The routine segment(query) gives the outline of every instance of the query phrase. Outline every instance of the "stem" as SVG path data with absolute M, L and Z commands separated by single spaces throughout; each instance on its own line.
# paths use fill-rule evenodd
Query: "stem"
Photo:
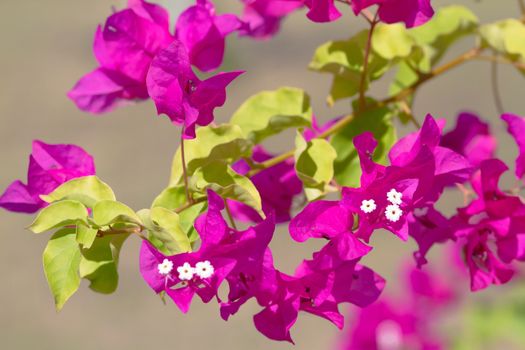
M 417 129 L 421 129 L 421 125 L 418 120 L 417 120 L 413 114 L 411 109 L 407 102 L 408 101 L 403 100 L 399 102 L 400 106 L 408 117 L 410 121 Z
M 180 142 L 181 152 L 181 159 L 185 189 L 187 200 L 189 204 L 193 203 L 193 200 L 190 194 L 189 187 L 188 177 L 185 158 L 184 137 L 184 127 L 182 127 L 181 132 Z
M 496 62 L 492 62 L 491 65 L 491 82 L 493 95 L 496 109 L 498 113 L 498 114 L 502 115 L 504 113 L 504 109 L 498 83 L 498 63 Z
M 359 94 L 359 110 L 362 111 L 365 109 L 366 105 L 365 93 L 366 91 L 366 81 L 368 70 L 370 56 L 371 50 L 373 33 L 376 26 L 378 22 L 377 19 L 377 11 L 371 22 L 365 49 L 363 67 L 360 83 Z
M 246 175 L 247 177 L 251 177 L 263 170 L 278 164 L 294 156 L 295 150 L 292 150 L 287 152 L 270 159 L 257 165 L 257 169 L 253 169 L 249 171 Z
M 193 206 L 193 205 L 201 203 L 206 201 L 207 198 L 206 197 L 202 197 L 197 199 L 190 201 L 192 202 L 188 202 L 182 206 L 174 210 L 177 213 L 179 213 Z
M 488 56 L 478 55 L 478 56 L 474 58 L 477 60 L 493 62 L 504 64 L 508 64 L 513 66 L 517 68 L 518 69 L 525 70 L 525 64 L 520 62 L 514 62 L 503 57 L 499 56 Z
M 233 228 L 237 231 L 236 223 L 235 222 L 231 212 L 230 208 L 226 199 L 224 199 L 225 208 L 227 213 L 228 218 L 232 227 Z
M 523 0 L 518 0 L 518 2 L 521 12 L 522 16 L 522 20 L 525 20 L 525 1 Z
M 110 235 L 132 234 L 134 234 L 138 235 L 141 239 L 146 240 L 148 240 L 140 233 L 145 229 L 142 227 L 135 227 L 137 228 L 121 229 L 117 229 L 111 228 L 108 230 L 102 231 L 104 230 L 99 230 L 97 233 L 97 237 L 102 237 Z

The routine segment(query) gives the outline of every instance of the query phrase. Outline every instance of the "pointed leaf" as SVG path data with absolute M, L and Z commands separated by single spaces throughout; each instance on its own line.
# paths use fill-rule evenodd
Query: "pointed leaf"
M 443 56 L 450 46 L 462 38 L 468 35 L 476 34 L 479 23 L 478 19 L 474 13 L 466 7 L 458 5 L 451 5 L 439 9 L 430 21 L 423 25 L 409 30 L 410 35 L 415 39 L 418 45 L 426 47 L 425 51 L 429 54 L 431 61 L 431 65 L 435 65 Z
M 151 209 L 145 209 L 138 212 L 148 232 L 148 240 L 158 249 L 166 255 L 172 255 L 191 251 L 191 245 L 187 235 L 181 226 L 179 216 L 177 213 L 161 207 L 154 207 Z
M 188 175 L 192 175 L 197 168 L 202 166 L 211 160 L 222 160 L 226 161 L 230 164 L 243 157 L 250 157 L 252 144 L 246 140 L 240 127 L 236 125 L 227 124 L 223 124 L 218 126 L 208 126 L 197 129 L 195 139 L 185 140 L 185 157 Z M 181 159 L 181 151 L 179 147 L 173 159 L 170 180 L 170 186 L 174 186 L 182 182 L 183 178 Z
M 54 298 L 57 311 L 61 310 L 65 303 L 77 290 L 80 284 L 80 278 L 78 273 L 80 262 L 80 250 L 75 238 L 75 229 L 62 229 L 54 234 L 49 241 L 43 253 L 43 264 L 45 275 Z
M 414 39 L 410 36 L 408 31 L 403 24 L 397 23 L 399 24 L 378 24 L 373 32 L 372 41 L 372 48 L 375 53 L 387 60 L 392 60 L 396 58 L 400 58 L 407 57 L 412 51 L 415 44 Z
M 110 235 L 99 238 L 97 238 L 89 249 L 82 249 L 80 263 L 79 267 L 80 271 L 80 276 L 90 281 L 90 287 L 93 291 L 105 294 L 109 294 L 114 292 L 118 285 L 118 269 L 119 253 L 124 242 L 129 236 L 129 234 L 121 234 L 117 235 Z
M 252 96 L 241 105 L 231 118 L 231 123 L 239 125 L 244 135 L 256 145 L 266 138 L 279 133 L 285 129 L 306 126 L 310 126 L 312 117 L 312 111 L 310 103 L 310 98 L 303 90 L 290 87 L 285 87 L 272 91 L 264 91 Z
M 81 223 L 79 223 L 76 227 L 76 239 L 79 244 L 84 248 L 90 248 L 96 238 L 98 231 L 98 229 L 94 228 L 92 228 Z
M 130 208 L 124 204 L 116 201 L 110 200 L 104 200 L 96 203 L 93 208 L 93 220 L 97 225 L 101 226 L 105 226 L 116 223 L 128 223 L 140 225 L 141 223 L 140 219 L 134 211 Z
M 88 207 L 92 208 L 97 201 L 104 200 L 115 200 L 115 196 L 111 188 L 97 177 L 95 176 L 88 176 L 84 177 L 76 178 L 65 183 L 58 187 L 51 193 L 47 195 L 42 195 L 41 198 L 45 201 L 49 203 L 65 199 L 71 199 L 79 201 Z
M 308 200 L 311 201 L 317 199 L 327 192 L 328 186 L 333 177 L 334 173 L 333 163 L 337 156 L 335 151 L 328 141 L 323 139 L 314 139 L 307 143 L 302 135 L 299 131 L 296 137 L 295 167 L 298 177 L 302 180 Z
M 359 91 L 364 63 L 364 54 L 368 38 L 368 30 L 363 30 L 348 40 L 340 41 L 331 41 L 324 44 L 317 48 L 313 58 L 309 65 L 309 69 L 320 72 L 333 74 L 334 77 L 328 102 L 331 104 L 338 100 L 356 95 Z M 379 55 L 372 53 L 369 58 L 369 63 L 367 71 L 368 75 L 365 81 L 365 87 L 368 89 L 369 82 L 380 78 L 391 66 L 390 62 Z
M 209 163 L 205 166 L 198 169 L 195 173 L 191 180 L 191 186 L 194 190 L 203 194 L 206 193 L 207 189 L 211 189 L 222 197 L 236 200 L 253 208 L 264 218 L 265 214 L 262 210 L 261 198 L 256 188 L 250 179 L 237 173 L 224 162 L 217 161 Z
M 87 221 L 88 212 L 85 206 L 80 202 L 72 200 L 66 200 L 54 203 L 53 203 L 41 210 L 34 221 L 29 228 L 33 233 L 40 233 L 59 227 L 76 224 L 78 220 L 83 221 Z
M 361 174 L 361 168 L 357 152 L 353 144 L 353 137 L 361 134 L 366 131 L 372 132 L 378 141 L 378 146 L 374 154 L 374 160 L 379 163 L 386 163 L 388 152 L 396 139 L 395 129 L 392 124 L 392 113 L 389 108 L 384 107 L 360 115 L 339 132 L 331 138 L 331 144 L 337 152 L 337 156 L 334 167 L 335 171 L 335 178 L 340 185 L 352 187 L 359 187 Z

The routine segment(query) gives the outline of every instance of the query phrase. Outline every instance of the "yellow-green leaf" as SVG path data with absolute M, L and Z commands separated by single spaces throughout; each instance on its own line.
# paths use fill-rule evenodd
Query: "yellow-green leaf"
M 327 140 L 323 139 L 314 139 L 308 142 L 304 138 L 300 132 L 298 132 L 296 138 L 295 166 L 298 177 L 302 180 L 307 198 L 311 201 L 317 199 L 326 193 L 329 187 L 329 183 L 333 179 L 334 173 L 333 163 L 337 156 L 336 152 Z
M 130 208 L 124 204 L 116 201 L 110 200 L 103 200 L 96 203 L 93 208 L 93 220 L 97 225 L 101 226 L 105 226 L 116 223 L 127 223 L 140 225 L 141 221 L 137 214 Z
M 204 194 L 207 189 L 211 189 L 222 197 L 236 200 L 254 208 L 264 219 L 265 215 L 262 209 L 261 198 L 257 189 L 250 179 L 237 173 L 224 162 L 216 161 L 207 164 L 207 165 L 198 169 L 197 170 L 191 180 L 191 186 L 194 191 Z
M 80 284 L 79 269 L 81 252 L 75 237 L 75 229 L 62 229 L 54 234 L 49 241 L 43 253 L 43 264 L 45 275 L 54 298 L 57 311 L 61 310 L 65 303 L 77 290 Z
M 204 165 L 211 160 L 223 160 L 231 164 L 235 161 L 243 157 L 250 157 L 252 144 L 246 140 L 240 127 L 236 125 L 226 124 L 216 126 L 212 125 L 196 129 L 196 138 L 191 140 L 185 140 L 185 157 L 188 175 L 192 175 L 196 168 Z M 181 150 L 180 146 L 173 159 L 170 180 L 170 186 L 175 186 L 183 181 L 183 177 L 181 158 Z
M 124 242 L 129 236 L 129 234 L 121 234 L 117 235 L 109 235 L 96 239 L 91 247 L 87 248 L 81 250 L 81 256 L 79 268 L 80 276 L 81 277 L 90 281 L 90 289 L 98 293 L 109 294 L 114 292 L 117 288 L 119 279 L 118 272 L 119 253 Z
M 59 202 L 53 203 L 41 210 L 34 221 L 29 228 L 33 233 L 40 233 L 59 227 L 76 224 L 78 220 L 86 222 L 88 214 L 87 208 L 80 202 L 72 200 L 65 200 Z
M 310 97 L 301 89 L 289 87 L 284 87 L 273 91 L 264 91 L 252 96 L 245 101 L 234 114 L 231 119 L 231 123 L 239 125 L 244 135 L 255 144 L 260 143 L 263 139 L 279 133 L 288 128 L 311 126 L 312 110 L 310 103 Z
M 115 200 L 115 196 L 111 188 L 105 183 L 95 176 L 87 176 L 85 177 L 75 178 L 63 184 L 57 188 L 51 193 L 47 195 L 42 195 L 41 198 L 45 201 L 49 203 L 65 199 L 70 199 L 79 201 L 88 207 L 92 208 L 96 202 L 103 200 Z

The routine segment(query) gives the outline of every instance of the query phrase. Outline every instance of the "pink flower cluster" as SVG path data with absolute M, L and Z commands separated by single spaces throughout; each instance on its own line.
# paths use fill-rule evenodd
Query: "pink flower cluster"
M 351 234 L 351 217 L 341 224 L 341 232 L 332 239 L 309 260 L 305 260 L 296 270 L 295 275 L 288 275 L 274 268 L 271 250 L 268 246 L 272 238 L 276 220 L 272 214 L 252 228 L 240 231 L 228 227 L 221 214 L 224 204 L 224 200 L 209 190 L 208 195 L 208 211 L 197 219 L 195 225 L 202 242 L 198 251 L 170 256 L 164 256 L 148 243 L 143 243 L 140 258 L 140 269 L 145 280 L 156 293 L 165 292 L 183 312 L 187 312 L 196 293 L 205 304 L 215 298 L 220 304 L 221 317 L 226 320 L 238 311 L 241 306 L 250 299 L 255 299 L 263 309 L 253 317 L 257 329 L 271 339 L 292 341 L 289 331 L 296 321 L 300 311 L 310 313 L 327 319 L 342 329 L 344 319 L 338 308 L 340 303 L 350 303 L 364 307 L 376 300 L 384 286 L 384 280 L 371 270 L 359 264 L 361 257 L 367 254 L 371 248 L 363 244 Z M 229 291 L 225 300 L 219 298 L 218 289 L 223 282 L 229 283 Z M 207 266 L 208 273 L 199 272 L 199 264 Z
M 207 126 L 213 119 L 213 110 L 223 105 L 226 99 L 225 89 L 241 72 L 220 73 L 202 81 L 197 76 L 193 71 L 193 66 L 204 72 L 213 71 L 221 65 L 224 54 L 226 36 L 242 27 L 242 23 L 235 15 L 216 15 L 214 5 L 209 0 L 199 0 L 180 15 L 176 24 L 174 34 L 170 33 L 169 14 L 165 9 L 158 5 L 151 4 L 143 0 L 130 0 L 126 9 L 116 12 L 108 18 L 104 26 L 97 29 L 93 47 L 99 67 L 82 78 L 68 94 L 81 110 L 93 113 L 101 113 L 106 112 L 127 101 L 150 98 L 154 101 L 159 114 L 166 114 L 175 124 L 184 124 L 184 138 L 195 138 L 195 125 Z
M 514 262 L 524 260 L 525 205 L 517 193 L 522 185 L 515 190 L 505 191 L 499 188 L 499 179 L 508 169 L 504 162 L 494 157 L 496 146 L 495 138 L 491 135 L 487 124 L 472 114 L 460 114 L 456 127 L 442 138 L 441 145 L 466 156 L 473 170 L 468 182 L 472 190 L 462 187 L 467 206 L 458 209 L 456 214 L 448 219 L 432 207 L 414 211 L 409 226 L 410 235 L 419 243 L 419 251 L 414 254 L 420 266 L 426 263 L 425 255 L 435 243 L 454 242 L 459 248 L 470 277 L 471 291 L 482 290 L 493 284 L 504 284 L 510 281 L 515 273 Z M 503 115 L 502 119 L 508 124 L 509 131 L 515 139 L 519 147 L 519 156 L 516 162 L 516 177 L 521 183 L 523 175 L 523 156 L 524 152 L 522 131 L 525 124 L 525 119 L 514 115 Z

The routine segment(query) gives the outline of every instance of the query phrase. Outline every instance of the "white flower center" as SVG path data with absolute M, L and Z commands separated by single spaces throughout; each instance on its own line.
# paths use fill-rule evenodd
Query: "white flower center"
M 387 200 L 391 203 L 395 205 L 401 205 L 402 201 L 402 197 L 403 197 L 402 193 L 401 193 L 394 189 L 391 189 L 387 194 Z
M 195 272 L 195 271 L 194 267 L 193 269 L 190 264 L 186 262 L 183 265 L 178 267 L 177 270 L 178 274 L 178 278 L 182 281 L 188 281 L 192 279 Z
M 159 274 L 166 276 L 167 275 L 173 270 L 173 263 L 167 259 L 164 259 L 162 263 L 157 265 Z
M 399 220 L 403 213 L 399 206 L 395 204 L 392 204 L 387 206 L 385 211 L 385 215 L 388 220 L 392 222 L 396 222 Z
M 200 278 L 204 279 L 208 278 L 212 276 L 214 272 L 214 268 L 211 264 L 210 261 L 206 260 L 206 261 L 197 263 L 195 268 L 195 272 Z
M 363 200 L 361 205 L 360 208 L 364 213 L 370 213 L 374 211 L 377 207 L 374 200 L 372 199 L 368 200 Z

